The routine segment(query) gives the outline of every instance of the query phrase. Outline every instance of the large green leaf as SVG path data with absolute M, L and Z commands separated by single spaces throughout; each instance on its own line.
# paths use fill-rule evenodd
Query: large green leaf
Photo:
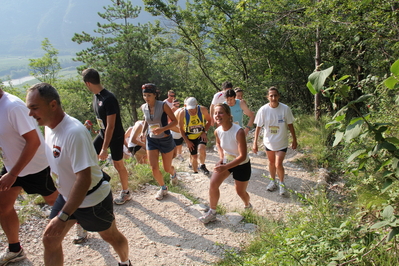
M 350 140 L 355 138 L 361 133 L 362 129 L 361 130 L 364 120 L 359 120 L 354 123 L 348 126 L 345 132 L 345 138 L 346 142 L 349 142 Z
M 358 150 L 352 154 L 351 154 L 347 160 L 348 163 L 350 163 L 350 162 L 361 154 L 364 154 L 366 151 L 366 149 L 360 149 L 362 150 Z
M 310 83 L 312 87 L 317 93 L 320 92 L 324 85 L 325 81 L 330 74 L 331 74 L 333 70 L 333 66 L 329 68 L 321 71 L 319 71 L 313 72 L 308 78 L 308 80 Z
M 313 95 L 317 94 L 317 92 L 312 85 L 313 84 L 309 81 L 308 80 L 307 84 L 306 84 L 309 90 Z
M 394 89 L 395 86 L 398 82 L 397 78 L 396 78 L 393 76 L 390 77 L 385 80 L 384 81 L 384 85 L 390 89 Z
M 344 135 L 344 132 L 341 131 L 337 131 L 335 134 L 335 139 L 333 144 L 333 148 L 334 147 L 340 143 Z
M 383 211 L 382 216 L 385 219 L 383 220 L 388 220 L 392 218 L 394 212 L 394 208 L 390 205 L 389 205 L 385 207 Z
M 392 71 L 390 72 L 397 76 L 399 76 L 399 60 L 395 61 L 392 65 L 390 69 Z

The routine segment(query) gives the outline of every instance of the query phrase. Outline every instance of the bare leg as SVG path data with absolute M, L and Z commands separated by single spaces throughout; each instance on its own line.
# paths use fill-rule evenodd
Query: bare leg
M 117 171 L 119 175 L 122 187 L 123 190 L 127 190 L 129 189 L 128 184 L 128 173 L 125 167 L 123 159 L 118 161 L 113 161 L 114 166 Z
M 210 202 L 210 208 L 214 210 L 216 210 L 217 204 L 220 197 L 220 192 L 219 188 L 220 186 L 223 182 L 230 174 L 230 172 L 229 171 L 225 171 L 220 173 L 214 172 L 213 171 L 212 177 L 211 175 L 209 194 Z
M 14 208 L 14 204 L 16 199 L 22 188 L 20 187 L 12 187 L 7 191 L 0 191 L 0 223 L 9 243 L 11 244 L 19 242 L 19 220 L 16 212 Z
M 57 189 L 56 191 L 51 194 L 47 196 L 43 196 L 44 199 L 49 206 L 53 206 L 59 194 Z
M 113 247 L 115 251 L 118 255 L 120 259 L 120 261 L 127 261 L 129 258 L 129 249 L 128 242 L 125 236 L 117 229 L 115 219 L 112 223 L 110 228 L 104 231 L 99 232 L 100 236 Z
M 235 180 L 235 188 L 237 193 L 243 201 L 246 207 L 247 206 L 248 206 L 250 201 L 250 197 L 248 193 L 247 192 L 248 181 L 239 181 Z
M 206 154 L 206 146 L 204 144 L 200 144 L 198 147 L 199 158 L 200 164 L 205 164 Z
M 174 150 L 168 153 L 161 153 L 163 163 L 163 167 L 165 171 L 172 175 L 174 175 L 175 171 L 174 166 L 172 164 Z
M 149 161 L 152 171 L 154 177 L 160 186 L 164 186 L 165 185 L 164 180 L 162 174 L 159 169 L 159 150 L 147 150 L 147 153 Z
M 271 179 L 275 180 L 276 174 L 276 158 L 275 153 L 277 152 L 271 151 L 266 151 L 269 162 L 269 171 Z

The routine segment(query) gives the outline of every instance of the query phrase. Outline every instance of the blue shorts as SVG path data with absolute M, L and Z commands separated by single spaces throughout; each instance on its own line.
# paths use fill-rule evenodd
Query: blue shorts
M 244 182 L 249 180 L 251 176 L 251 165 L 249 160 L 247 163 L 233 167 L 233 168 L 227 170 L 231 173 L 233 173 L 233 179 Z
M 112 193 L 110 192 L 106 198 L 101 202 L 94 206 L 85 208 L 79 208 L 70 216 L 69 220 L 76 220 L 85 230 L 95 232 L 99 232 L 107 230 L 111 225 L 115 217 L 113 213 L 113 204 Z M 56 216 L 66 203 L 62 195 L 59 195 L 53 207 L 50 216 L 50 220 Z
M 52 179 L 51 174 L 50 167 L 48 167 L 37 173 L 27 175 L 22 177 L 18 176 L 12 187 L 22 187 L 24 191 L 28 194 L 39 194 L 43 196 L 49 196 L 57 190 Z M 0 173 L 0 177 L 8 172 L 5 167 L 3 167 Z
M 152 138 L 148 136 L 147 137 L 146 149 L 149 150 L 158 150 L 162 153 L 168 153 L 174 150 L 175 146 L 176 146 L 174 141 L 172 135 L 167 135 L 166 137 L 160 138 Z

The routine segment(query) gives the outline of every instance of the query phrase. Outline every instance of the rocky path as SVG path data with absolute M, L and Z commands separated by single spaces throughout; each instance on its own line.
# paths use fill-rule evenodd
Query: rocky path
M 128 238 L 130 249 L 130 259 L 134 265 L 208 265 L 222 258 L 224 250 L 238 249 L 249 241 L 256 229 L 256 225 L 243 223 L 239 214 L 243 209 L 243 204 L 240 199 L 235 193 L 233 180 L 231 176 L 221 185 L 221 197 L 220 202 L 228 212 L 224 216 L 219 215 L 217 221 L 205 226 L 196 219 L 203 214 L 203 204 L 195 204 L 180 194 L 170 193 L 161 203 L 153 198 L 157 188 L 151 185 L 143 185 L 139 190 L 134 192 L 132 201 L 120 206 L 115 206 L 115 211 L 118 228 Z M 248 188 L 254 211 L 261 215 L 276 219 L 283 219 L 286 213 L 299 208 L 290 195 L 282 197 L 277 192 L 266 192 L 268 180 L 262 176 L 267 173 L 267 160 L 264 154 L 260 155 L 250 154 L 252 166 L 252 175 Z M 95 233 L 90 233 L 88 241 L 81 245 L 73 245 L 71 242 L 74 235 L 72 230 L 63 242 L 65 265 L 117 265 L 116 254 L 110 246 L 100 239 L 99 235 Z M 41 234 L 48 221 L 43 218 L 37 218 L 33 217 L 21 226 L 21 242 L 27 253 L 27 259 L 10 265 L 43 265 L 43 249 L 41 241 Z M 187 168 L 187 161 L 183 162 L 174 160 L 174 164 L 177 168 L 181 186 L 202 203 L 207 203 L 208 199 L 209 178 L 202 174 L 194 174 Z M 284 163 L 286 171 L 286 186 L 292 190 L 301 191 L 316 184 L 313 176 L 292 162 L 301 154 L 290 150 Z M 217 157 L 217 152 L 209 151 L 206 162 L 208 170 L 212 170 Z M 1 246 L 6 246 L 4 233 L 0 230 Z

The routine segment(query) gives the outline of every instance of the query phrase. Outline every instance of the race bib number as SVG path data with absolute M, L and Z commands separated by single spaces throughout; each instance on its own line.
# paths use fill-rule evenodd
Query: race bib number
M 228 163 L 236 159 L 236 156 L 231 154 L 225 154 L 224 157 L 226 159 L 226 163 Z
M 239 125 L 239 122 L 238 121 L 236 121 L 232 123 Z
M 203 126 L 201 125 L 194 125 L 196 126 L 191 126 L 189 127 L 190 133 L 194 134 L 199 133 L 203 131 Z
M 278 134 L 279 130 L 279 126 L 270 126 L 269 129 L 270 129 L 270 133 L 273 134 Z
M 103 119 L 97 118 L 96 119 L 98 124 L 100 128 L 101 129 L 105 130 L 105 126 L 102 120 Z
M 160 125 L 159 123 L 158 123 L 154 123 L 156 124 L 149 124 L 149 132 L 150 136 L 153 135 L 151 136 L 155 135 L 153 131 L 161 126 Z

